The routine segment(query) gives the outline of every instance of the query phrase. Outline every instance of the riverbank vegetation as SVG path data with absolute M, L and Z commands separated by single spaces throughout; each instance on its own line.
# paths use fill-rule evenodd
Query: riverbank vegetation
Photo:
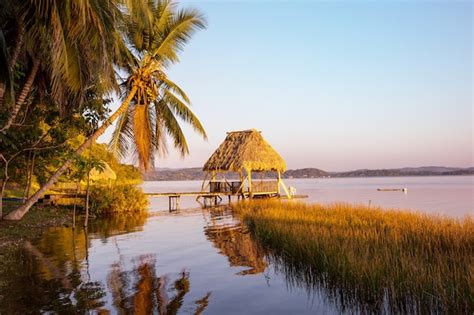
M 77 171 L 78 160 L 92 150 L 97 139 L 112 123 L 117 122 L 109 147 L 110 151 L 120 159 L 130 153 L 134 155 L 141 169 L 146 170 L 152 165 L 155 153 L 167 154 L 167 140 L 184 155 L 188 153 L 188 147 L 181 123 L 187 123 L 202 137 L 207 138 L 203 127 L 190 108 L 190 100 L 186 93 L 166 75 L 168 69 L 179 61 L 179 54 L 196 31 L 204 28 L 207 23 L 199 11 L 178 7 L 174 1 L 119 0 L 103 1 L 39 1 L 24 1 L 4 1 L 0 3 L 0 131 L 0 160 L 2 184 L 0 188 L 0 219 L 2 215 L 2 197 L 8 186 L 9 193 L 20 195 L 27 200 L 4 217 L 10 220 L 20 220 L 35 203 L 59 181 L 68 181 L 67 176 Z M 113 113 L 109 106 L 115 96 L 122 103 Z
M 302 283 L 310 290 L 326 292 L 330 300 L 342 308 L 365 312 L 442 313 L 470 313 L 474 311 L 474 218 L 457 219 L 431 216 L 403 211 L 387 210 L 342 204 L 323 205 L 273 201 L 240 202 L 232 206 L 249 227 L 254 236 L 269 252 L 270 259 L 274 260 L 280 272 L 284 273 L 290 285 L 298 286 Z
M 91 214 L 97 216 L 109 216 L 118 214 L 142 212 L 146 211 L 148 204 L 148 197 L 143 193 L 141 189 L 130 185 L 117 185 L 112 187 L 102 186 L 96 187 L 91 191 L 90 202 L 91 200 L 90 208 Z
M 64 207 L 54 207 L 50 206 L 46 207 L 41 207 L 35 206 L 32 209 L 24 219 L 19 222 L 0 221 L 0 260 L 5 251 L 20 244 L 25 241 L 32 241 L 40 237 L 43 232 L 52 227 L 71 226 L 71 211 Z

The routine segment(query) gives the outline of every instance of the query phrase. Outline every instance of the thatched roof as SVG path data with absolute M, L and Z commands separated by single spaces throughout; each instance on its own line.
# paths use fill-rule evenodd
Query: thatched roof
M 251 130 L 228 132 L 226 138 L 205 164 L 203 168 L 204 171 L 225 171 L 240 172 L 241 170 L 262 171 L 279 171 L 284 172 L 286 169 L 286 164 L 282 157 L 272 148 L 270 144 L 266 142 L 259 131 L 252 129 Z

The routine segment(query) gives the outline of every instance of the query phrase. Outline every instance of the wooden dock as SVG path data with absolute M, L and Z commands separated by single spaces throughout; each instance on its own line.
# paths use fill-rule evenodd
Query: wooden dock
M 196 197 L 196 200 L 203 197 L 205 207 L 212 206 L 217 206 L 226 196 L 230 204 L 232 196 L 237 197 L 237 200 L 250 199 L 250 193 L 246 192 L 234 193 L 230 191 L 226 192 L 202 192 L 194 191 L 192 192 L 167 192 L 145 193 L 145 195 L 152 198 L 161 197 L 168 197 L 169 201 L 169 210 L 171 211 L 179 209 L 180 199 L 182 197 Z M 60 199 L 85 199 L 85 193 L 74 194 L 72 193 L 51 193 L 45 195 L 39 202 L 43 204 L 53 205 Z M 278 194 L 278 192 L 271 191 L 267 192 L 255 192 L 251 195 L 256 199 L 270 198 L 289 199 L 287 196 Z M 308 195 L 293 195 L 290 199 L 297 199 L 308 198 Z
M 204 207 L 213 206 L 217 206 L 227 195 L 230 204 L 232 196 L 237 197 L 238 200 L 251 198 L 249 192 L 234 193 L 229 191 L 230 192 L 170 192 L 148 193 L 145 194 L 149 197 L 169 197 L 169 210 L 171 211 L 179 209 L 180 199 L 182 197 L 195 197 L 198 202 L 198 198 L 203 198 L 204 202 Z M 255 192 L 251 195 L 256 199 L 270 198 L 289 199 L 288 197 L 283 195 L 279 195 L 278 192 L 270 192 Z M 308 195 L 293 195 L 290 199 L 297 199 L 308 198 Z

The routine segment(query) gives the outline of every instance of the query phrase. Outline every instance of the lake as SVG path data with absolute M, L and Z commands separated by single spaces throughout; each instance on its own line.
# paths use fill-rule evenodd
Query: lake
M 304 179 L 288 179 L 284 180 L 287 186 L 296 187 L 296 194 L 309 195 L 300 201 L 325 203 L 342 202 L 368 204 L 390 208 L 398 208 L 457 217 L 474 214 L 474 176 L 433 176 L 431 177 L 391 177 L 369 178 L 326 178 Z M 144 192 L 170 192 L 201 191 L 201 181 L 173 181 L 171 182 L 145 182 L 143 186 Z M 182 197 L 181 206 L 185 208 L 192 208 L 198 205 L 193 197 Z M 152 209 L 167 209 L 167 199 L 154 199 L 152 201 Z M 408 188 L 408 193 L 396 191 L 377 191 L 378 188 Z
M 49 313 L 79 313 L 88 311 L 103 314 L 150 314 L 322 314 L 357 313 L 362 307 L 357 301 L 341 303 L 346 289 L 306 283 L 304 279 L 290 281 L 285 267 L 273 261 L 226 206 L 213 209 L 199 209 L 194 198 L 184 198 L 181 211 L 169 213 L 167 198 L 151 198 L 149 214 L 93 221 L 87 233 L 82 229 L 60 228 L 50 229 L 37 241 L 22 248 L 11 257 L 2 261 L 9 269 L 8 277 L 0 279 L 0 314 Z M 453 177 L 420 177 L 329 179 L 298 179 L 286 180 L 287 185 L 295 186 L 298 194 L 308 194 L 306 201 L 328 203 L 339 201 L 377 205 L 393 208 L 405 208 L 457 217 L 473 214 L 474 177 L 469 176 Z M 182 182 L 146 182 L 142 186 L 146 192 L 187 191 L 200 190 L 200 181 Z M 408 188 L 408 193 L 396 192 L 377 192 L 376 188 Z

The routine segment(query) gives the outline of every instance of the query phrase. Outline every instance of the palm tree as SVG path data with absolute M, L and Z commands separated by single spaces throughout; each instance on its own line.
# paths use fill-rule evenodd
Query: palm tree
M 176 115 L 192 125 L 196 131 L 205 137 L 204 129 L 187 105 L 189 100 L 185 93 L 175 84 L 166 77 L 165 71 L 170 65 L 179 61 L 178 54 L 196 31 L 205 27 L 205 21 L 203 17 L 198 11 L 187 9 L 178 10 L 172 1 L 159 1 L 155 3 L 146 1 L 148 8 L 153 12 L 151 21 L 141 17 L 133 11 L 126 14 L 124 31 L 134 57 L 124 69 L 130 74 L 123 85 L 126 89 L 121 106 L 81 145 L 74 151 L 78 156 L 97 139 L 116 119 L 121 118 L 110 146 L 118 153 L 126 151 L 127 147 L 125 140 L 133 138 L 139 160 L 143 168 L 147 169 L 153 150 L 164 150 L 165 131 L 173 138 L 175 146 L 179 148 L 183 154 L 187 153 L 188 148 L 182 131 L 175 116 Z M 17 220 L 22 218 L 36 201 L 51 187 L 67 169 L 72 162 L 72 158 L 66 161 L 35 194 L 30 197 L 22 206 L 8 214 L 4 219 L 11 220 Z M 154 115 L 151 108 L 155 110 Z
M 127 70 L 130 75 L 124 87 L 127 93 L 134 84 L 139 86 L 137 93 L 126 110 L 121 114 L 109 145 L 111 151 L 122 158 L 131 150 L 138 160 L 140 168 L 144 170 L 148 169 L 154 153 L 157 152 L 163 155 L 167 153 L 166 139 L 168 135 L 172 139 L 174 147 L 178 149 L 183 156 L 189 153 L 187 142 L 177 118 L 191 125 L 197 133 L 206 138 L 206 134 L 202 125 L 199 120 L 189 108 L 190 100 L 183 90 L 166 76 L 165 71 L 168 66 L 179 61 L 177 52 L 182 49 L 184 43 L 197 28 L 204 28 L 205 23 L 199 12 L 192 10 L 177 11 L 175 3 L 168 1 L 163 1 L 158 3 L 148 2 L 149 10 L 154 13 L 151 19 L 145 23 L 140 23 L 142 18 L 133 14 L 128 15 L 125 20 L 127 40 L 130 44 L 134 59 Z
M 63 113 L 67 110 L 66 106 L 74 106 L 79 107 L 84 103 L 86 92 L 93 84 L 99 83 L 104 86 L 104 90 L 109 90 L 116 85 L 114 63 L 119 55 L 115 52 L 123 50 L 124 45 L 115 27 L 122 16 L 120 9 L 120 1 L 68 0 L 61 1 L 49 0 L 31 0 L 23 2 L 7 1 L 0 1 L 0 9 L 8 13 L 1 17 L 3 24 L 7 25 L 11 44 L 10 57 L 8 65 L 11 72 L 19 62 L 26 74 L 19 83 L 20 88 L 10 107 L 10 114 L 0 130 L 3 134 L 13 125 L 16 117 L 34 87 L 44 87 Z M 0 90 L 0 102 L 3 102 L 3 96 L 4 90 Z M 35 84 L 35 81 L 41 79 L 44 84 Z

